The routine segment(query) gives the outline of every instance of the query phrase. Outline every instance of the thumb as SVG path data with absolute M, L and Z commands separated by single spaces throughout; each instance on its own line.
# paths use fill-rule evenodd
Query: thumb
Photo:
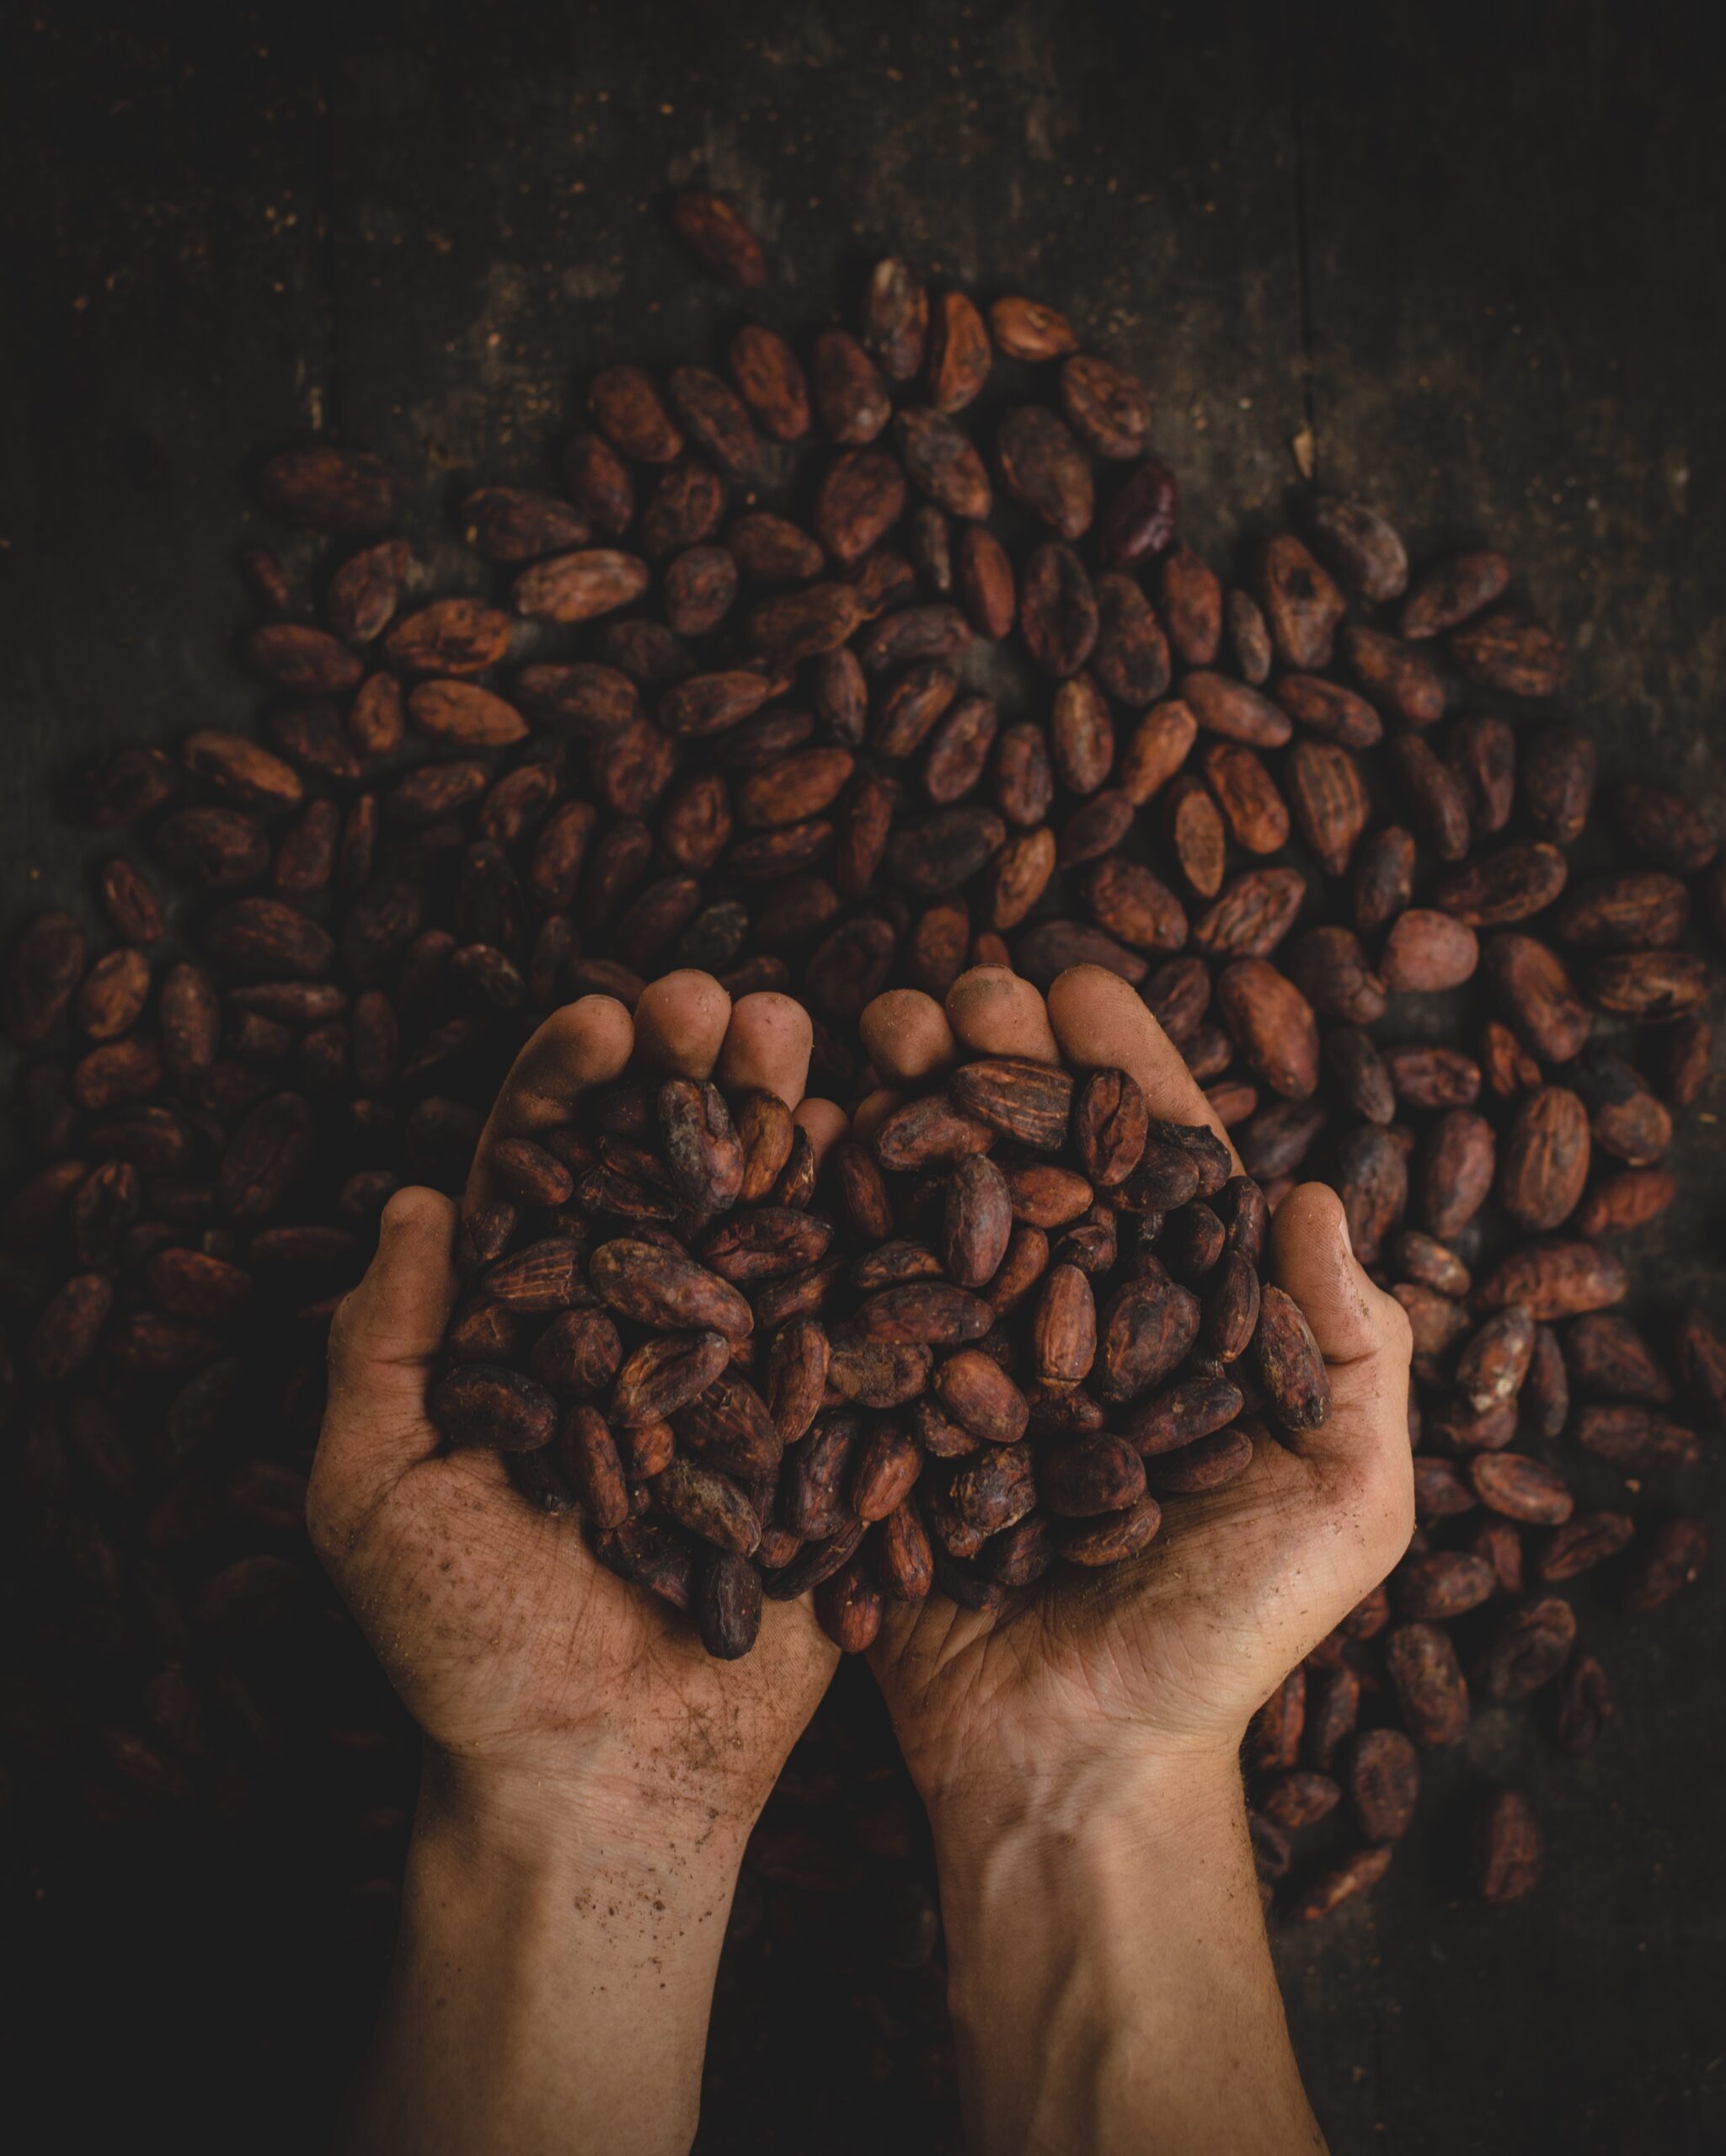
M 1408 1417 L 1411 1332 L 1402 1306 L 1371 1282 L 1353 1253 L 1342 1201 L 1328 1186 L 1307 1182 L 1288 1193 L 1272 1219 L 1269 1256 L 1274 1279 L 1300 1305 L 1330 1371 L 1333 1406 L 1329 1420 L 1302 1436 L 1296 1449 L 1317 1470 L 1322 1514 L 1333 1531 L 1349 1537 L 1349 1575 L 1355 1594 L 1381 1580 L 1406 1550 L 1414 1524 L 1413 1475 Z
M 1372 1284 L 1354 1256 L 1342 1201 L 1332 1188 L 1317 1182 L 1300 1185 L 1285 1197 L 1272 1221 L 1269 1257 L 1273 1279 L 1300 1305 L 1327 1363 L 1348 1364 L 1374 1354 L 1381 1344 L 1387 1322 L 1383 1305 L 1397 1306 Z
M 452 1256 L 457 1211 L 452 1200 L 426 1187 L 405 1187 L 392 1196 L 381 1217 L 378 1246 L 363 1280 L 340 1304 L 332 1325 L 329 1348 L 329 1406 L 318 1452 L 361 1446 L 371 1473 L 399 1472 L 431 1449 L 434 1440 L 424 1412 L 427 1375 L 440 1350 L 457 1286 Z

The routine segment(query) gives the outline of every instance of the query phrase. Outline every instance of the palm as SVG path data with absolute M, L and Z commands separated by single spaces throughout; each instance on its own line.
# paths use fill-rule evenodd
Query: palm
M 1333 1194 L 1312 1186 L 1285 1203 L 1272 1236 L 1272 1270 L 1305 1307 L 1330 1361 L 1333 1409 L 1322 1433 L 1296 1450 L 1266 1437 L 1238 1481 L 1206 1496 L 1171 1498 L 1158 1539 L 1138 1558 L 1093 1575 L 1058 1571 L 992 1612 L 958 1609 L 943 1597 L 889 1619 L 873 1657 L 907 1763 L 931 1798 L 967 1781 L 1007 1781 L 1039 1763 L 1088 1749 L 1104 1758 L 1129 1745 L 1227 1747 L 1287 1672 L 1381 1578 L 1405 1545 L 1412 1518 L 1412 1473 L 1406 1442 L 1407 1328 L 1399 1311 L 1365 1280 L 1340 1235 L 1340 1209 Z M 1061 1055 L 1076 1068 L 1118 1065 L 1133 1072 L 1157 1114 L 1187 1122 L 1210 1121 L 1207 1102 L 1142 1002 L 1114 977 L 1080 967 L 1056 983 L 1046 1011 L 1028 984 L 961 980 L 943 1016 L 900 998 L 889 1014 L 913 1044 L 896 1070 L 893 1031 L 878 1024 L 871 1044 L 878 1069 L 911 1080 L 922 1077 L 950 1018 L 947 1060 L 960 1054 Z
M 313 1479 L 309 1516 L 315 1540 L 402 1698 L 433 1742 L 448 1753 L 553 1775 L 598 1737 L 664 1780 L 684 1771 L 718 1785 L 715 1801 L 757 1806 L 827 1684 L 836 1657 L 806 1604 L 767 1606 L 755 1652 L 739 1664 L 713 1662 L 687 1616 L 607 1572 L 592 1555 L 577 1518 L 537 1512 L 521 1500 L 499 1457 L 478 1451 L 443 1452 L 425 1406 L 457 1287 L 452 1262 L 455 1209 L 430 1192 L 393 1199 L 373 1270 L 339 1314 L 332 1342 L 331 1399 Z M 578 1094 L 631 1068 L 769 1088 L 785 1098 L 819 1150 L 844 1126 L 831 1104 L 801 1102 L 810 1040 L 808 1017 L 783 996 L 749 996 L 736 1009 L 707 975 L 671 975 L 644 993 L 633 1017 L 609 999 L 590 998 L 556 1015 L 524 1049 L 495 1106 L 476 1158 L 468 1203 L 485 1197 L 491 1145 L 567 1122 Z
M 717 1731 L 741 1720 L 782 1748 L 794 1739 L 827 1681 L 831 1655 L 806 1606 L 768 1606 L 756 1652 L 740 1665 L 716 1664 L 705 1652 L 687 1620 L 603 1568 L 592 1556 L 574 1518 L 537 1513 L 521 1502 L 496 1456 L 467 1452 L 436 1456 L 431 1427 L 423 1423 L 425 1452 L 377 1502 L 351 1548 L 350 1593 L 364 1622 L 374 1607 L 373 1645 L 409 1708 L 432 1740 L 452 1753 L 556 1764 L 557 1757 L 601 1726 L 650 1743 L 697 1726 Z M 714 1742 L 714 1766 L 728 1764 L 723 1745 Z
M 1228 1739 L 1241 1719 L 1375 1582 L 1381 1564 L 1355 1513 L 1326 1502 L 1325 1478 L 1315 1463 L 1270 1444 L 1239 1482 L 1205 1497 L 1171 1499 L 1160 1538 L 1143 1556 L 1096 1577 L 1054 1574 L 994 1614 L 927 1606 L 884 1633 L 876 1664 L 908 1748 L 926 1756 L 911 1763 L 940 1779 L 943 1759 L 962 1760 L 968 1773 L 1010 1769 L 1020 1748 L 1038 1748 L 1061 1732 L 1133 1730 L 1173 1742 Z

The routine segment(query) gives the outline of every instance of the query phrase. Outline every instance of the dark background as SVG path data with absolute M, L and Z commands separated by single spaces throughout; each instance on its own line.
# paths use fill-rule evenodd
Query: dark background
M 427 552 L 452 479 L 534 480 L 592 365 L 700 353 L 730 317 L 668 238 L 659 207 L 668 186 L 698 179 L 735 194 L 768 243 L 777 273 L 767 318 L 806 329 L 852 306 L 863 264 L 890 248 L 929 275 L 1050 299 L 1150 387 L 1157 450 L 1183 476 L 1187 536 L 1221 567 L 1295 493 L 1303 435 L 1325 488 L 1358 492 L 1396 519 L 1419 556 L 1462 538 L 1500 545 L 1579 653 L 1568 707 L 1597 731 L 1609 769 L 1645 764 L 1698 793 L 1726 829 L 1722 446 L 1723 70 L 1688 5 L 1148 4 L 672 4 L 229 8 L 156 34 L 44 0 L 0 26 L 0 916 L 73 887 L 87 849 L 41 806 L 79 753 L 104 742 L 245 719 L 251 702 L 227 656 L 247 611 L 230 564 L 258 452 L 323 427 L 426 473 L 413 536 Z M 1424 1826 L 1376 1897 L 1277 1948 L 1302 2068 L 1337 2151 L 1702 2151 L 1726 2144 L 1726 1859 L 1718 1795 L 1726 1780 L 1726 1567 L 1686 1602 L 1643 1624 L 1585 1611 L 1620 1703 L 1610 1742 L 1580 1766 L 1558 1761 L 1526 1716 L 1478 1716 L 1467 1765 L 1529 1786 L 1551 1833 L 1547 1882 L 1531 1904 L 1492 1918 L 1461 1893 L 1443 1771 Z M 103 2102 L 185 2147 L 315 2148 L 368 2014 L 373 1963 L 347 1953 L 288 1818 L 275 1865 L 227 1874 L 220 1846 L 153 1852 L 145 1876 L 121 1840 L 49 1876 L 7 1859 L 8 2108 L 52 2104 L 18 2147 L 84 2148 Z M 1723 1180 L 1711 1114 L 1686 1139 L 1685 1200 L 1630 1250 L 1638 1294 L 1674 1295 L 1717 1250 Z

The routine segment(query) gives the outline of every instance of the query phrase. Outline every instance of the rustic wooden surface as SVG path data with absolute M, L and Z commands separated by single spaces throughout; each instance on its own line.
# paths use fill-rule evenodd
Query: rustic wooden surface
M 1012 284 L 1061 304 L 1152 387 L 1159 451 L 1183 474 L 1189 536 L 1221 563 L 1292 497 L 1303 434 L 1324 484 L 1357 490 L 1397 519 L 1417 552 L 1481 536 L 1506 548 L 1580 652 L 1571 707 L 1597 729 L 1611 766 L 1652 766 L 1694 791 L 1726 828 L 1723 613 L 1721 67 L 1684 0 L 1577 5 L 1146 4 L 1128 11 L 1035 0 L 837 5 L 383 7 L 228 8 L 158 36 L 74 7 L 13 9 L 0 30 L 0 915 L 75 883 L 83 849 L 40 811 L 78 752 L 108 740 L 243 717 L 250 702 L 224 651 L 246 616 L 228 558 L 247 528 L 244 478 L 259 449 L 326 425 L 430 474 L 418 504 L 424 544 L 457 478 L 535 475 L 588 367 L 617 355 L 664 359 L 708 344 L 726 309 L 685 267 L 656 211 L 667 186 L 699 178 L 736 193 L 769 241 L 779 272 L 768 315 L 791 328 L 832 318 L 882 248 L 986 291 Z M 1531 1905 L 1489 1919 L 1457 1889 L 1446 1765 L 1426 1824 L 1371 1903 L 1278 1945 L 1302 2067 L 1338 2152 L 1703 2151 L 1726 2141 L 1726 1857 L 1717 1794 L 1726 1780 L 1726 1567 L 1681 1611 L 1636 1627 L 1605 1610 L 1589 1620 L 1621 1701 L 1611 1743 L 1584 1766 L 1559 1763 L 1523 1716 L 1480 1716 L 1467 1764 L 1531 1786 L 1552 1831 L 1547 1883 Z M 8 1980 L 22 2089 L 47 2079 L 63 2119 L 94 2101 L 85 2076 L 119 2077 L 133 2119 L 174 2125 L 181 2146 L 316 2147 L 367 2004 L 303 1914 L 290 1848 L 277 1877 L 229 1881 L 221 1912 L 181 1921 L 186 1883 L 220 1861 L 205 1850 L 144 1882 L 94 1855 L 88 1881 L 32 1908 Z M 1667 1296 L 1718 1255 L 1723 1180 L 1713 1134 L 1692 1136 L 1685 1202 L 1634 1254 L 1639 1289 Z

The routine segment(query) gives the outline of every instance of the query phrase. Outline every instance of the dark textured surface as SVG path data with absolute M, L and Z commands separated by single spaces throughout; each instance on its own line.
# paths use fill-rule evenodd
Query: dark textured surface
M 1489 536 L 1578 648 L 1569 707 L 1600 734 L 1609 769 L 1654 764 L 1726 822 L 1722 589 L 1720 66 L 1703 55 L 1698 7 L 1149 6 L 1121 13 L 1057 5 L 580 7 L 519 10 L 225 10 L 200 35 L 125 33 L 77 8 L 13 10 L 0 45 L 0 612 L 3 916 L 73 886 L 86 849 L 40 806 L 79 752 L 108 740 L 243 718 L 251 702 L 224 649 L 247 616 L 227 558 L 248 529 L 244 476 L 259 450 L 326 424 L 429 474 L 413 534 L 432 559 L 443 497 L 459 477 L 531 478 L 592 363 L 704 348 L 729 312 L 686 267 L 656 212 L 665 187 L 697 176 L 736 193 L 767 238 L 778 271 L 766 315 L 788 329 L 834 318 L 882 247 L 988 292 L 1010 281 L 1061 305 L 1151 386 L 1158 450 L 1183 475 L 1189 536 L 1219 563 L 1292 498 L 1303 429 L 1323 483 L 1360 491 L 1399 520 L 1414 552 Z M 1466 1767 L 1528 1785 L 1551 1832 L 1547 1882 L 1531 1904 L 1494 1919 L 1461 1896 L 1442 1774 L 1413 1844 L 1371 1903 L 1278 1945 L 1302 2066 L 1338 2151 L 1702 2151 L 1726 2140 L 1726 1872 L 1717 1796 L 1726 1778 L 1726 1572 L 1683 1606 L 1637 1625 L 1578 1596 L 1620 1701 L 1610 1742 L 1587 1764 L 1559 1762 L 1526 1716 L 1479 1715 Z M 140 1882 L 117 1849 L 31 1903 L 3 2004 L 25 2052 L 109 2063 L 135 2122 L 174 2123 L 180 2146 L 315 2147 L 365 2010 L 365 1986 L 295 1882 L 313 1860 L 286 1838 L 278 1877 L 233 1881 L 217 1919 L 179 1913 L 221 1860 L 195 1850 Z M 1667 1223 L 1630 1247 L 1638 1293 L 1670 1296 L 1718 1249 L 1722 1179 L 1708 1125 L 1686 1140 L 1694 1178 Z M 86 2073 L 45 2090 L 82 2118 Z M 28 2146 L 86 2146 L 75 2124 Z

